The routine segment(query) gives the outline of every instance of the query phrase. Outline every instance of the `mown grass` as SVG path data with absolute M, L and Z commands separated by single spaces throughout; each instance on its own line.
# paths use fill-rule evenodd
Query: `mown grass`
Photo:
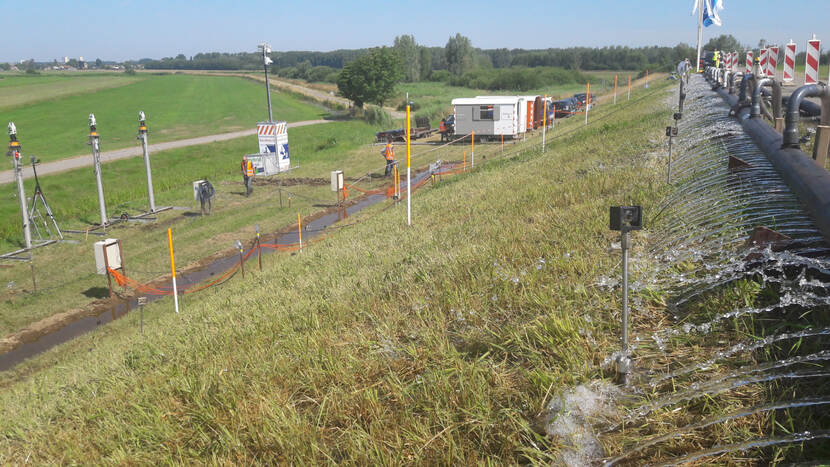
M 4 79 L 0 80 L 0 109 L 10 108 L 54 99 L 71 95 L 91 93 L 105 89 L 123 86 L 139 81 L 138 77 L 112 73 L 104 74 L 57 74 L 27 75 L 0 75 Z
M 214 253 L 228 249 L 235 239 L 244 238 L 257 222 L 265 232 L 275 231 L 295 220 L 298 210 L 307 215 L 322 209 L 314 205 L 334 203 L 335 198 L 328 185 L 286 187 L 294 196 L 289 210 L 288 192 L 284 197 L 281 210 L 277 185 L 257 186 L 250 200 L 243 197 L 238 165 L 241 155 L 257 144 L 254 136 L 207 145 L 167 151 L 152 155 L 156 201 L 157 206 L 182 206 L 190 209 L 161 212 L 158 224 L 118 226 L 109 230 L 109 236 L 121 239 L 125 250 L 125 257 L 135 278 L 147 281 L 167 271 L 165 260 L 154 253 L 164 248 L 165 226 L 172 226 L 177 236 L 177 264 L 184 266 Z M 106 293 L 101 288 L 107 286 L 105 278 L 95 274 L 91 253 L 97 237 L 67 234 L 67 238 L 81 243 L 53 245 L 33 251 L 38 293 L 32 294 L 33 286 L 28 265 L 13 263 L 0 270 L 0 283 L 9 284 L 0 303 L 0 335 L 5 335 L 52 314 L 81 306 Z M 382 158 L 363 154 L 376 152 L 369 147 L 363 152 L 354 150 L 371 138 L 376 129 L 361 122 L 337 122 L 315 127 L 310 126 L 288 130 L 294 164 L 301 165 L 287 177 L 311 177 L 327 180 L 330 169 L 352 167 L 349 178 L 382 165 Z M 42 187 L 62 229 L 85 229 L 89 223 L 98 222 L 98 207 L 94 181 L 88 169 L 80 169 L 66 173 L 42 178 Z M 126 212 L 136 214 L 148 208 L 142 158 L 132 158 L 103 165 L 105 193 L 111 218 Z M 18 248 L 22 233 L 15 199 L 10 199 L 2 203 L 4 242 L 4 252 Z M 213 183 L 217 191 L 213 215 L 203 218 L 194 216 L 199 210 L 192 196 L 191 182 L 205 177 Z
M 658 92 L 612 116 L 610 106 L 597 111 L 611 116 L 581 131 L 575 118 L 556 127 L 562 138 L 550 140 L 544 156 L 538 150 L 538 136 L 528 139 L 528 152 L 502 159 L 498 146 L 477 146 L 477 170 L 420 191 L 412 201 L 414 226 L 406 228 L 402 206 L 382 212 L 297 254 L 269 257 L 264 272 L 185 300 L 183 314 L 173 315 L 169 298 L 146 307 L 144 337 L 138 334 L 135 314 L 28 361 L 7 375 L 10 379 L 0 397 L 0 458 L 8 462 L 211 463 L 502 463 L 549 462 L 560 446 L 534 431 L 531 423 L 556 391 L 600 375 L 595 365 L 617 345 L 609 310 L 618 308 L 615 297 L 590 285 L 615 262 L 608 254 L 607 205 L 625 202 L 653 206 L 660 188 L 659 176 L 643 154 L 655 148 L 668 113 Z
M 12 121 L 16 123 L 24 155 L 35 155 L 44 162 L 89 153 L 88 140 L 88 114 L 95 113 L 103 151 L 136 145 L 138 111 L 142 110 L 146 113 L 151 142 L 160 142 L 245 129 L 254 128 L 256 122 L 266 120 L 268 115 L 263 87 L 242 78 L 232 77 L 175 74 L 153 76 L 141 75 L 139 80 L 131 84 L 84 94 L 60 97 L 44 102 L 0 109 L 0 121 Z M 297 121 L 321 118 L 324 113 L 321 109 L 279 92 L 271 92 L 275 119 Z

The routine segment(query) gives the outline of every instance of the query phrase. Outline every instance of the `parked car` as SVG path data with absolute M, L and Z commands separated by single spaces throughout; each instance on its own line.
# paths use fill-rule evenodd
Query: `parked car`
M 587 97 L 587 93 L 576 93 L 578 94 L 574 94 L 573 98 L 577 101 L 577 105 L 579 109 L 580 109 L 584 108 L 586 101 Z M 595 97 L 592 93 L 591 98 L 591 105 L 592 107 L 595 103 Z
M 555 107 L 555 118 L 566 118 L 572 116 L 577 109 L 577 104 L 574 98 L 569 98 L 562 100 L 556 101 L 551 104 L 551 112 Z

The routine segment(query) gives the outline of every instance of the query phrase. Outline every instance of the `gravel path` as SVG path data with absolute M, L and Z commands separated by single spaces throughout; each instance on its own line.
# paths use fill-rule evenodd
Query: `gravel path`
M 249 129 L 240 131 L 199 137 L 153 144 L 148 145 L 151 158 L 155 152 L 195 145 L 207 144 L 256 134 L 256 129 Z M 91 153 L 45 163 L 38 164 L 38 174 L 41 176 L 94 165 Z M 137 143 L 134 147 L 102 152 L 101 157 L 102 162 L 108 162 L 143 155 L 141 146 Z M 328 120 L 309 120 L 304 121 L 288 123 L 287 127 L 292 128 L 318 124 L 328 123 Z M 13 169 L 0 172 L 0 184 L 10 183 L 14 181 Z M 23 173 L 24 180 L 33 177 L 31 166 L 27 163 L 24 168 Z

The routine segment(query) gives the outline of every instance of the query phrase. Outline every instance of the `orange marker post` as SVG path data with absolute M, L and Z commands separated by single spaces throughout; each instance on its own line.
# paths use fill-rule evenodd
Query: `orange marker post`
M 585 114 L 585 125 L 589 124 L 588 123 L 588 116 L 590 105 L 590 83 L 586 83 L 586 93 Z
M 175 267 L 174 253 L 172 239 L 172 232 L 170 228 L 168 228 L 168 240 L 170 259 L 172 276 L 172 280 L 174 300 L 174 304 L 175 312 L 179 314 L 179 309 L 177 287 Z
M 618 75 L 615 75 L 614 86 L 614 93 L 613 104 L 616 105 L 617 97 L 617 89 L 618 79 Z
M 475 135 L 475 131 L 471 131 L 471 168 L 474 168 L 474 160 L 475 162 L 474 155 Z
M 300 214 L 298 211 L 297 215 L 298 221 L 298 229 L 299 247 L 299 251 L 301 254 L 302 250 L 302 227 Z
M 552 122 L 552 129 L 556 128 L 555 127 L 556 115 L 556 106 L 554 103 L 552 106 L 552 112 L 551 116 Z

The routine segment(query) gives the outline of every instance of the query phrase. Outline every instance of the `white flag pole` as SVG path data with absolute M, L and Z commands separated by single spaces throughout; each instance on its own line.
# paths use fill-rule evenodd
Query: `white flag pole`
M 698 24 L 697 53 L 697 58 L 696 67 L 698 74 L 700 71 L 700 64 L 702 44 L 703 20 L 703 0 L 696 0 L 697 4 L 696 2 L 698 13 Z

